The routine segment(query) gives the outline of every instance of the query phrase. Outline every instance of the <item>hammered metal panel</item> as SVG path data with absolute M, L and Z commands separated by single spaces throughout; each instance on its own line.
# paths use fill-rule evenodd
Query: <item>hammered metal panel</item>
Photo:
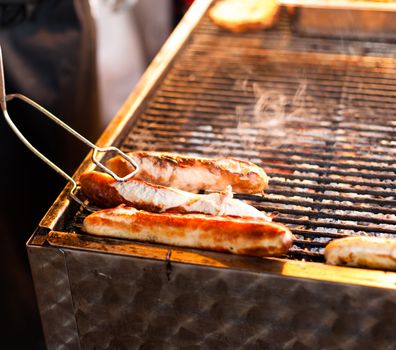
M 40 247 L 28 246 L 28 252 L 35 288 L 47 349 L 68 350 L 80 349 L 79 340 L 68 277 L 64 254 L 61 250 L 47 247 Z
M 329 350 L 344 349 L 394 349 L 396 345 L 396 292 L 391 290 L 304 279 L 291 278 L 269 273 L 259 273 L 177 263 L 155 260 L 80 251 L 65 250 L 82 349 L 278 349 L 325 349 Z

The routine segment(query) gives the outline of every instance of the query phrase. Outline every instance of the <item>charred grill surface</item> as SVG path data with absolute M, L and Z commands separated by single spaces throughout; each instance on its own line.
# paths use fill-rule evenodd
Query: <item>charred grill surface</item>
M 176 152 L 202 156 L 230 156 L 252 161 L 264 168 L 270 177 L 269 187 L 264 195 L 237 195 L 242 199 L 274 216 L 274 220 L 286 224 L 295 234 L 296 240 L 287 258 L 323 261 L 323 251 L 327 242 L 335 238 L 353 235 L 396 237 L 396 102 L 396 45 L 391 43 L 302 37 L 294 34 L 287 19 L 283 18 L 276 29 L 240 34 L 232 34 L 216 27 L 205 17 L 192 35 L 187 45 L 178 55 L 171 68 L 122 144 L 122 149 L 127 151 L 137 149 Z M 83 217 L 77 215 L 69 229 L 78 231 Z

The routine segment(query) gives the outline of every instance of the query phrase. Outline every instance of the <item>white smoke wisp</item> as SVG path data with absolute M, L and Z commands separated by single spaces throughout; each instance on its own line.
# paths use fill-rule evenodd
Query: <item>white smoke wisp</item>
M 250 158 L 250 160 L 260 162 L 260 157 L 264 148 L 270 147 L 275 148 L 285 143 L 291 144 L 296 137 L 292 132 L 293 130 L 289 125 L 292 121 L 295 125 L 302 117 L 306 117 L 310 112 L 306 105 L 307 99 L 306 89 L 308 85 L 304 82 L 300 83 L 294 95 L 286 94 L 284 90 L 265 87 L 257 83 L 253 83 L 246 79 L 236 81 L 233 88 L 244 96 L 254 96 L 253 103 L 235 105 L 235 114 L 219 114 L 213 124 L 209 122 L 200 126 L 192 131 L 184 131 L 183 136 L 186 140 L 175 138 L 175 142 L 181 141 L 196 145 L 194 153 L 214 154 L 218 156 L 236 156 Z M 151 131 L 146 130 L 147 138 Z M 144 129 L 141 133 L 145 133 Z
M 293 98 L 292 103 L 292 111 L 289 116 L 295 116 L 300 115 L 306 112 L 305 109 L 306 100 L 307 94 L 307 83 L 306 81 L 302 81 L 299 86 Z
M 257 153 L 256 148 L 257 143 L 264 142 L 268 146 L 276 147 L 287 141 L 289 137 L 288 132 L 288 121 L 295 116 L 300 115 L 304 111 L 307 83 L 303 81 L 299 86 L 295 94 L 292 99 L 279 90 L 264 88 L 255 82 L 252 87 L 256 101 L 254 106 L 236 106 L 237 129 L 242 147 L 250 152 Z

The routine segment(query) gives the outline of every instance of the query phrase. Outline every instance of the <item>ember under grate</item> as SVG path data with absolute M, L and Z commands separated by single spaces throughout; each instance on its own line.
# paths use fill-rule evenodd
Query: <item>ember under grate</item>
M 264 196 L 238 196 L 266 212 L 276 214 L 275 220 L 287 224 L 297 237 L 289 258 L 323 261 L 323 250 L 328 240 L 349 235 L 396 236 L 396 201 L 394 193 L 396 186 L 396 45 L 384 42 L 353 41 L 295 36 L 285 18 L 275 30 L 238 34 L 231 34 L 214 26 L 208 19 L 204 18 L 175 62 L 122 145 L 123 150 L 142 149 L 178 152 L 210 156 L 231 156 L 252 161 L 262 166 L 271 178 L 270 186 Z

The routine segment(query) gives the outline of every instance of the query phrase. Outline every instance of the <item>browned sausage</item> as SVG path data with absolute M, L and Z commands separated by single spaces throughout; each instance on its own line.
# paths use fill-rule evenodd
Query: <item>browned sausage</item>
M 224 190 L 231 184 L 233 192 L 250 194 L 262 192 L 268 185 L 268 177 L 263 169 L 251 162 L 244 161 L 231 158 L 222 158 L 214 159 L 175 154 L 171 153 L 155 152 L 135 151 L 127 154 L 140 165 L 140 172 L 133 178 L 156 184 L 180 189 L 185 191 L 196 192 L 203 190 L 219 191 Z M 106 166 L 120 176 L 125 176 L 134 170 L 131 164 L 119 155 L 107 161 Z
M 209 18 L 218 26 L 233 32 L 244 32 L 250 30 L 255 30 L 272 27 L 276 22 L 280 7 L 276 0 L 221 0 L 216 2 L 215 2 L 208 12 Z
M 383 238 L 377 237 L 355 236 L 345 238 L 335 239 L 328 244 L 325 249 L 325 256 L 327 264 L 336 265 L 342 265 L 358 267 L 363 267 L 388 270 L 396 270 L 396 239 Z
M 154 213 L 143 211 L 139 211 L 134 208 L 121 205 L 115 208 L 105 209 L 88 215 L 83 222 L 83 228 L 87 233 L 95 235 L 128 239 L 201 249 L 228 252 L 235 254 L 258 256 L 278 256 L 286 254 L 292 244 L 293 238 L 292 233 L 284 226 L 280 224 L 252 218 L 241 218 L 198 214 Z

